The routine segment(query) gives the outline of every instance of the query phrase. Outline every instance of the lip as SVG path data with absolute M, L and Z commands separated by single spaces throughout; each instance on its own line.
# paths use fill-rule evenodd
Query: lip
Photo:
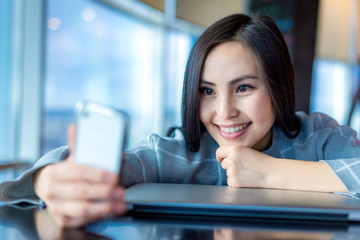
M 241 126 L 247 123 L 252 123 L 250 122 L 246 122 L 242 123 L 234 124 L 229 124 L 225 125 L 224 123 L 224 125 L 220 124 L 213 124 L 216 125 L 218 127 L 226 128 L 237 127 Z
M 245 123 L 240 124 L 222 125 L 216 125 L 217 128 L 220 135 L 224 138 L 228 140 L 231 140 L 239 138 L 242 135 L 246 132 L 248 128 L 251 124 L 251 121 L 248 126 L 247 126 L 241 130 L 233 133 L 227 133 L 221 130 L 220 127 L 226 128 L 237 127 L 244 125 Z

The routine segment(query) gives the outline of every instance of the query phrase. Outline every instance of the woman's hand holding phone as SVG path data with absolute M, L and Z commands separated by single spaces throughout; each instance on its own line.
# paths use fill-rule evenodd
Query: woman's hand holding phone
M 102 219 L 110 215 L 122 215 L 127 211 L 124 199 L 125 192 L 124 188 L 118 185 L 118 175 L 98 168 L 75 163 L 73 157 L 75 142 L 76 127 L 73 124 L 68 131 L 68 139 L 70 150 L 70 156 L 64 161 L 59 163 L 48 165 L 41 169 L 35 174 L 34 181 L 34 188 L 36 193 L 46 204 L 48 210 L 53 217 L 56 223 L 63 227 L 79 227 L 91 222 Z

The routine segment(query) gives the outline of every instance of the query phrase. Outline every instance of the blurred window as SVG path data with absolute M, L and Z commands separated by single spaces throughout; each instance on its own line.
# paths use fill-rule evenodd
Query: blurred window
M 357 86 L 358 82 L 357 75 L 357 67 L 351 64 L 339 61 L 318 58 L 314 60 L 313 70 L 313 74 L 311 94 L 311 99 L 310 112 L 322 112 L 332 117 L 342 125 L 346 125 L 347 123 L 351 107 L 352 97 L 357 89 L 352 86 Z M 358 131 L 360 130 L 358 109 L 355 109 L 351 123 L 351 127 Z
M 12 63 L 11 58 L 11 54 L 12 48 L 10 48 L 13 34 L 12 28 L 13 24 L 12 14 L 13 12 L 13 1 L 0 1 L 0 27 L 1 31 L 0 38 L 0 103 L 0 161 L 14 157 L 14 150 L 13 133 L 14 127 L 13 125 L 14 121 L 12 111 L 12 85 L 13 83 L 11 73 Z
M 187 57 L 196 37 L 188 33 L 169 28 L 161 24 L 146 21 L 97 1 L 79 0 L 48 0 L 46 11 L 46 31 L 44 105 L 43 116 L 42 147 L 42 154 L 60 145 L 66 144 L 66 131 L 69 124 L 74 121 L 74 106 L 77 101 L 86 99 L 101 102 L 127 111 L 131 118 L 130 134 L 128 147 L 134 145 L 141 137 L 155 132 L 163 135 L 170 126 L 181 124 L 180 119 L 182 81 Z
M 20 87 L 15 80 L 13 74 L 14 62 L 16 58 L 15 53 L 15 44 L 11 44 L 15 42 L 15 21 L 16 5 L 14 1 L 0 1 L 0 27 L 1 31 L 0 36 L 0 106 L 0 162 L 9 161 L 15 157 L 16 157 L 15 146 L 16 118 L 15 119 L 16 110 L 15 106 L 17 93 L 16 90 Z

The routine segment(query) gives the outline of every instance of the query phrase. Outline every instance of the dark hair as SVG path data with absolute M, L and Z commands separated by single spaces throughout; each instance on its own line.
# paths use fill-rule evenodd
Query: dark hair
M 239 41 L 252 52 L 260 73 L 260 79 L 262 79 L 269 93 L 276 116 L 276 123 L 278 123 L 286 136 L 292 138 L 296 137 L 300 129 L 300 123 L 295 114 L 295 84 L 293 68 L 287 46 L 279 29 L 271 18 L 264 16 L 256 16 L 252 18 L 243 14 L 235 14 L 224 18 L 216 22 L 208 28 L 205 31 L 198 39 L 192 49 L 186 66 L 183 89 L 182 102 L 182 129 L 184 133 L 188 148 L 192 151 L 198 151 L 200 146 L 200 138 L 205 129 L 204 125 L 201 123 L 199 115 L 199 83 L 205 58 L 212 49 L 221 43 L 232 41 Z

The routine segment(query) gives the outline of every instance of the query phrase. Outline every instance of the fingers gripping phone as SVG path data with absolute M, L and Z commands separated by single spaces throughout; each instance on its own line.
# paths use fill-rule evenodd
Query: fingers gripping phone
M 77 121 L 75 144 L 75 153 L 74 158 L 76 163 L 84 164 L 100 168 L 116 174 L 120 174 L 122 159 L 122 153 L 124 149 L 126 140 L 129 119 L 126 112 L 98 103 L 87 101 L 77 103 L 76 108 L 76 123 Z

